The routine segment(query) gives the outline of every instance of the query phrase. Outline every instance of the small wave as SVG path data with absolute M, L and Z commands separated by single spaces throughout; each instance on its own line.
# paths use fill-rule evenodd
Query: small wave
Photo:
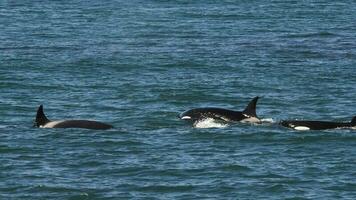
M 0 129 L 3 129 L 9 127 L 5 125 L 0 125 Z
M 190 185 L 145 185 L 147 186 L 142 186 L 139 188 L 137 188 L 141 191 L 148 192 L 185 192 L 193 190 L 194 186 Z
M 312 32 L 308 33 L 304 33 L 292 34 L 288 34 L 281 37 L 292 38 L 306 38 L 323 37 L 336 37 L 340 35 L 334 33 L 328 32 Z
M 228 164 L 230 165 L 226 165 L 222 167 L 223 170 L 228 171 L 252 171 L 252 169 L 250 167 L 237 164 Z
M 220 122 L 212 118 L 207 118 L 200 120 L 195 122 L 193 125 L 195 128 L 223 128 L 228 126 L 228 124 Z

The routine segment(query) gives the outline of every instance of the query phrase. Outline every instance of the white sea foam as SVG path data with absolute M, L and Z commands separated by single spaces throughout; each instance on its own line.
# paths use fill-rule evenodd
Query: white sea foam
M 276 123 L 274 122 L 276 121 L 271 118 L 267 118 L 263 119 L 260 119 L 261 122 L 264 123 L 262 122 L 269 123 Z
M 228 126 L 228 124 L 219 122 L 220 121 L 215 120 L 212 118 L 206 118 L 195 122 L 193 126 L 196 128 L 223 128 Z

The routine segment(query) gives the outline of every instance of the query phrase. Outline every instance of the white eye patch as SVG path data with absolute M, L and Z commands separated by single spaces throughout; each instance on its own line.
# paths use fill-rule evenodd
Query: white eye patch
M 310 130 L 310 128 L 305 126 L 295 126 L 294 129 L 297 130 L 303 131 L 306 130 Z

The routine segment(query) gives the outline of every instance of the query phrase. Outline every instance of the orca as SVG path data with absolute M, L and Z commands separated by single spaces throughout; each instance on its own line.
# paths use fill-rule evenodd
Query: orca
M 255 96 L 249 103 L 245 109 L 241 112 L 242 111 L 237 111 L 221 108 L 210 107 L 200 108 L 195 108 L 184 112 L 179 115 L 179 119 L 195 122 L 206 119 L 211 118 L 215 120 L 221 121 L 224 122 L 243 122 L 260 123 L 260 119 L 257 117 L 256 112 L 256 106 L 259 96 Z
M 355 115 L 351 121 L 352 122 L 341 122 L 321 121 L 309 121 L 297 120 L 291 121 L 285 120 L 280 122 L 281 125 L 285 127 L 294 129 L 295 130 L 324 130 L 328 129 L 345 128 L 351 128 L 356 127 L 356 117 Z
M 45 115 L 43 111 L 43 105 L 40 105 L 37 111 L 36 119 L 35 120 L 34 127 L 45 128 L 79 128 L 90 129 L 103 130 L 113 128 L 113 126 L 111 125 L 100 122 L 87 120 L 64 120 L 52 121 L 48 119 Z

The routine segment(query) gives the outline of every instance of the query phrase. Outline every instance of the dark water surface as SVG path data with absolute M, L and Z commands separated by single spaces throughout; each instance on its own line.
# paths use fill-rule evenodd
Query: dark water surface
M 193 1 L 70 1 L 0 1 L 0 199 L 224 199 L 356 199 L 356 133 L 353 129 L 299 132 L 279 127 L 276 123 L 282 119 L 303 119 L 349 121 L 356 113 L 356 3 L 352 1 Z M 212 106 L 242 110 L 253 96 L 260 96 L 257 112 L 260 117 L 276 122 L 260 125 L 234 124 L 224 128 L 196 129 L 176 118 L 179 113 L 193 107 Z M 32 127 L 37 107 L 42 103 L 49 119 L 94 119 L 112 124 L 116 128 L 108 131 L 99 131 L 76 129 L 37 129 Z

